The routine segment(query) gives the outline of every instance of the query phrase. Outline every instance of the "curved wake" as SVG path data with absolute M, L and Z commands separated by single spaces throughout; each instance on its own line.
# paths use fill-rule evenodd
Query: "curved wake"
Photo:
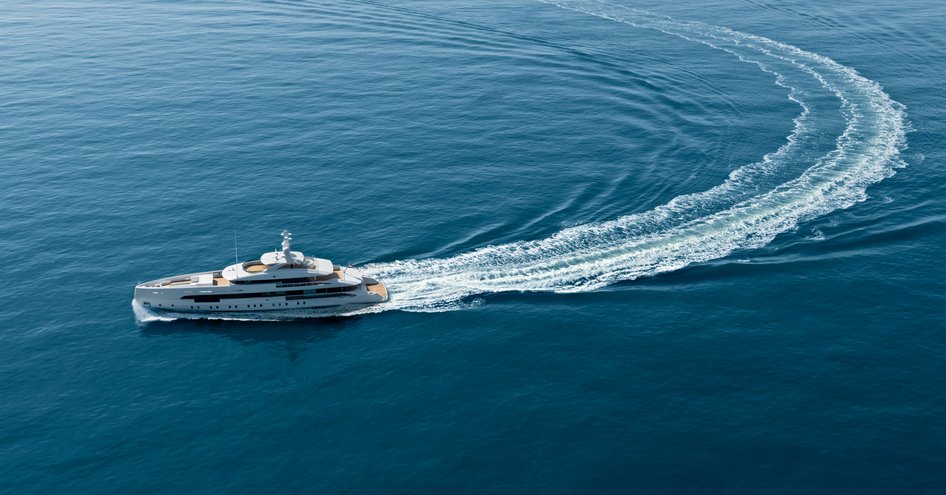
M 366 266 L 366 270 L 390 284 L 392 303 L 368 311 L 391 309 L 435 311 L 457 307 L 464 298 L 477 294 L 511 291 L 546 291 L 569 292 L 590 290 L 620 281 L 676 270 L 691 264 L 724 257 L 736 250 L 761 247 L 781 233 L 794 229 L 801 222 L 850 206 L 866 198 L 865 188 L 893 174 L 895 168 L 903 165 L 898 155 L 905 146 L 906 125 L 903 106 L 891 99 L 879 85 L 831 59 L 771 39 L 695 22 L 683 22 L 601 2 L 540 0 L 548 4 L 635 26 L 653 29 L 728 52 L 776 76 L 776 83 L 790 89 L 790 98 L 802 107 L 792 135 L 784 146 L 761 161 L 735 170 L 724 183 L 705 192 L 681 196 L 651 211 L 606 222 L 567 228 L 546 239 L 489 246 L 449 258 L 393 261 Z M 805 157 L 802 142 L 813 130 L 805 125 L 811 114 L 801 90 L 786 83 L 786 68 L 813 80 L 839 98 L 846 126 L 834 150 L 818 158 Z M 776 170 L 794 164 L 796 158 L 808 159 L 809 166 L 791 180 L 771 184 Z
M 804 221 L 847 207 L 865 199 L 867 187 L 892 175 L 902 163 L 898 156 L 907 143 L 904 107 L 890 98 L 877 83 L 826 57 L 766 38 L 696 22 L 683 22 L 632 9 L 596 1 L 540 0 L 544 3 L 622 23 L 663 32 L 728 52 L 772 75 L 776 84 L 788 89 L 790 99 L 801 107 L 793 132 L 782 147 L 759 161 L 734 170 L 724 183 L 704 192 L 680 196 L 653 210 L 608 221 L 568 228 L 544 239 L 489 246 L 446 258 L 405 260 L 367 265 L 364 270 L 387 283 L 393 298 L 388 303 L 347 314 L 391 310 L 440 311 L 466 307 L 464 301 L 473 295 L 511 291 L 543 291 L 572 292 L 592 290 L 615 282 L 677 270 L 691 264 L 726 256 L 736 250 L 760 247 Z M 817 90 L 839 99 L 844 129 L 830 152 L 815 157 L 808 143 L 820 133 L 812 123 Z

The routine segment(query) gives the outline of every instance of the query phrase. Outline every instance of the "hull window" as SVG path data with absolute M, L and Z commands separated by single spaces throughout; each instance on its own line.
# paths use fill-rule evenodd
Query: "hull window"
M 245 293 L 233 294 L 201 295 L 192 295 L 184 296 L 180 299 L 186 300 L 190 300 L 194 302 L 217 303 L 223 300 L 254 298 L 279 297 L 284 297 L 288 300 L 316 298 L 321 297 L 329 297 L 335 295 L 351 295 L 346 293 L 358 290 L 359 285 L 351 286 L 333 287 L 303 290 L 296 290 L 276 292 Z

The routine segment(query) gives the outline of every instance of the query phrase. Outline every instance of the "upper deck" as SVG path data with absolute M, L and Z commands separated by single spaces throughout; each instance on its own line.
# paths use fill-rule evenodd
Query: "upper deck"
M 138 284 L 139 288 L 191 289 L 210 289 L 216 287 L 228 287 L 221 292 L 244 292 L 240 287 L 252 286 L 275 285 L 277 289 L 316 286 L 354 286 L 363 283 L 362 271 L 354 268 L 344 268 L 334 264 L 328 259 L 309 257 L 298 251 L 291 251 L 291 234 L 283 232 L 282 250 L 264 253 L 257 259 L 232 264 L 219 271 L 210 271 L 173 276 Z M 382 283 L 380 288 L 375 287 L 373 291 L 386 298 L 388 294 Z M 374 280 L 368 280 L 374 287 Z
M 319 285 L 337 283 L 352 285 L 361 282 L 360 271 L 357 275 L 348 273 L 349 269 L 338 266 L 333 266 L 332 271 L 325 275 L 310 277 L 305 277 L 239 280 L 233 281 L 229 280 L 223 276 L 221 271 L 195 273 L 175 276 L 142 283 L 138 287 L 159 288 L 179 288 L 190 287 L 194 288 L 231 286 L 236 285 L 255 285 L 263 283 L 279 284 L 284 287 L 296 286 Z

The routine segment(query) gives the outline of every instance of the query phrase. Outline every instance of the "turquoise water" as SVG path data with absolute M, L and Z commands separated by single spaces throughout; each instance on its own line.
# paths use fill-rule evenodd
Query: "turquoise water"
M 943 357 L 946 350 L 944 154 L 946 7 L 926 1 L 844 3 L 723 1 L 678 4 L 578 1 L 87 2 L 13 2 L 0 12 L 0 103 L 1 253 L 5 261 L 0 356 L 0 492 L 338 492 L 937 493 L 946 482 Z M 339 319 L 264 313 L 212 320 L 148 313 L 130 306 L 135 282 L 232 263 L 234 238 L 244 259 L 277 247 L 282 228 L 292 229 L 300 251 L 365 267 L 390 285 L 390 304 Z

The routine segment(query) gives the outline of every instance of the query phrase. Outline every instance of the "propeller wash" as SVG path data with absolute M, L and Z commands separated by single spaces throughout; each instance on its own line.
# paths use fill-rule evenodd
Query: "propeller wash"
M 511 291 L 540 291 L 573 292 L 593 290 L 613 283 L 676 270 L 691 264 L 724 257 L 738 249 L 752 249 L 768 244 L 777 235 L 796 228 L 799 223 L 864 201 L 867 187 L 892 175 L 895 169 L 905 165 L 898 157 L 906 145 L 907 126 L 903 106 L 890 98 L 878 84 L 827 57 L 763 37 L 696 22 L 684 22 L 625 7 L 594 1 L 542 1 L 548 4 L 640 28 L 648 28 L 721 50 L 774 76 L 776 84 L 789 89 L 789 98 L 802 108 L 792 132 L 782 147 L 758 161 L 735 169 L 722 184 L 703 192 L 680 196 L 648 212 L 626 216 L 610 221 L 571 227 L 544 239 L 489 246 L 446 258 L 393 261 L 365 266 L 366 272 L 387 281 L 392 294 L 391 302 L 364 311 L 402 310 L 440 311 L 463 307 L 463 300 L 475 295 Z M 846 124 L 832 151 L 813 158 L 804 143 L 818 132 L 817 117 L 805 97 L 815 91 L 830 92 L 838 101 Z M 785 181 L 785 169 L 802 163 L 804 168 Z

